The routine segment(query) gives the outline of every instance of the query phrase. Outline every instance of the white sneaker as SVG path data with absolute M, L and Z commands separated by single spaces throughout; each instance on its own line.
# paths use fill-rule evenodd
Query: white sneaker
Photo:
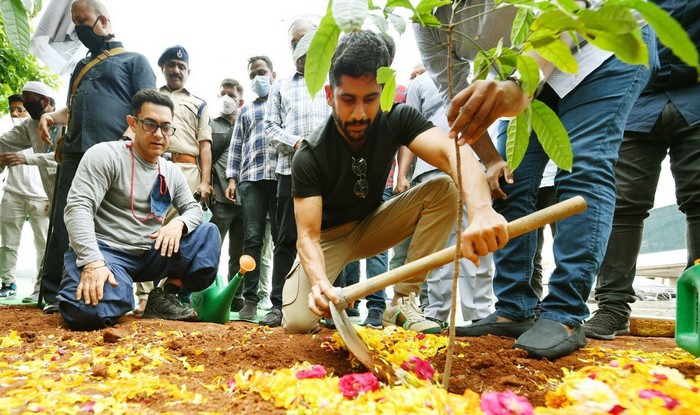
M 422 315 L 415 302 L 415 293 L 411 293 L 408 298 L 400 298 L 397 306 L 388 306 L 383 315 L 383 322 L 384 326 L 390 325 L 394 325 L 402 327 L 407 330 L 425 333 L 438 333 L 442 331 L 440 325 L 433 321 L 427 319 Z

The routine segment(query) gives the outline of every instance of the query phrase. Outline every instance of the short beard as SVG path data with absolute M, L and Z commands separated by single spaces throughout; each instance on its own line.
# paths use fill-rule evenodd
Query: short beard
M 347 128 L 348 123 L 342 123 L 334 110 L 332 115 L 337 127 L 341 130 L 345 138 L 349 141 L 354 143 L 358 143 L 363 141 L 367 138 L 369 130 L 371 124 L 368 119 L 366 122 L 364 120 L 358 121 L 362 124 L 366 124 L 367 128 L 360 138 L 355 138 L 350 134 Z M 353 125 L 359 122 L 353 122 Z

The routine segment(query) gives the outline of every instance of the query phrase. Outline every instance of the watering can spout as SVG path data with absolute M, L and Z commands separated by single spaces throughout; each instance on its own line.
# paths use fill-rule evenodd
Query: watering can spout
M 255 269 L 256 265 L 255 261 L 250 255 L 242 255 L 239 260 L 240 268 L 238 273 L 227 283 L 222 275 L 218 275 L 213 284 L 203 291 L 192 294 L 192 306 L 197 312 L 199 317 L 199 321 L 223 324 L 230 320 L 230 308 L 236 293 L 245 273 Z

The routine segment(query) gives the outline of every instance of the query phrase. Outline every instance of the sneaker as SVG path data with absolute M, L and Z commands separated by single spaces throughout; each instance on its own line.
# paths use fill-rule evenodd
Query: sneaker
M 240 310 L 242 310 L 245 305 L 245 300 L 241 298 L 234 298 L 232 302 L 230 310 L 233 312 L 240 312 Z
M 595 311 L 594 316 L 587 321 L 582 326 L 586 337 L 601 340 L 614 340 L 617 335 L 626 335 L 630 334 L 630 326 L 628 318 L 620 315 L 608 310 L 602 308 Z
M 358 317 L 360 316 L 360 312 L 358 308 L 354 307 L 352 308 L 350 308 L 346 309 L 346 314 L 347 312 L 348 317 Z
M 325 318 L 324 320 L 324 324 L 328 329 L 335 330 L 336 328 L 333 318 Z
M 268 313 L 259 320 L 258 324 L 262 326 L 276 327 L 281 326 L 282 322 L 282 317 L 283 317 L 281 309 L 272 308 Z
M 382 329 L 383 327 L 382 321 L 384 312 L 384 310 L 377 308 L 369 308 L 367 316 L 365 320 L 361 325 L 364 326 L 375 329 Z
M 26 304 L 37 303 L 38 303 L 39 293 L 37 292 L 35 292 L 30 295 L 22 299 L 22 303 Z
M 268 297 L 263 297 L 258 304 L 258 308 L 262 310 L 266 310 L 267 311 L 273 309 L 273 305 L 269 299 Z
M 244 320 L 253 321 L 255 318 L 257 314 L 257 305 L 252 303 L 245 303 L 244 307 L 239 311 L 239 318 L 240 320 Z
M 441 332 L 440 326 L 436 323 L 425 318 L 421 313 L 415 303 L 415 293 L 411 293 L 408 298 L 403 298 L 399 299 L 399 303 L 395 306 L 388 307 L 383 314 L 383 326 L 394 325 L 399 326 L 412 331 L 426 333 L 437 333 Z
M 449 327 L 449 323 L 445 321 L 443 321 L 433 317 L 429 317 L 425 316 L 426 319 L 434 322 L 440 326 L 441 330 L 445 330 Z
M 182 321 L 196 321 L 198 317 L 196 311 L 193 309 L 182 305 L 178 298 L 178 294 L 172 293 L 167 293 L 160 287 L 155 287 L 149 294 L 145 309 L 141 318 L 148 319 L 156 318 L 160 319 Z
M 51 315 L 52 314 L 58 314 L 60 311 L 58 302 L 47 302 L 43 308 L 42 310 L 43 314 Z
M 7 284 L 3 283 L 0 287 L 0 299 L 10 298 L 14 298 L 16 295 L 17 291 L 17 287 L 15 283 L 13 283 Z

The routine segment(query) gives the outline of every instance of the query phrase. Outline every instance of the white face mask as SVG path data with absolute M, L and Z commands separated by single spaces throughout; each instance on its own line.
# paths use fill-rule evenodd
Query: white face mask
M 260 97 L 266 97 L 269 93 L 271 87 L 271 83 L 270 76 L 266 75 L 257 75 L 251 82 L 251 87 L 252 91 Z
M 17 126 L 21 124 L 25 121 L 27 120 L 27 118 L 15 117 L 11 117 L 12 122 L 14 126 Z
M 235 111 L 237 107 L 236 102 L 234 99 L 227 95 L 224 95 L 219 98 L 220 99 L 221 107 L 221 113 L 225 115 L 230 115 L 235 112 Z

